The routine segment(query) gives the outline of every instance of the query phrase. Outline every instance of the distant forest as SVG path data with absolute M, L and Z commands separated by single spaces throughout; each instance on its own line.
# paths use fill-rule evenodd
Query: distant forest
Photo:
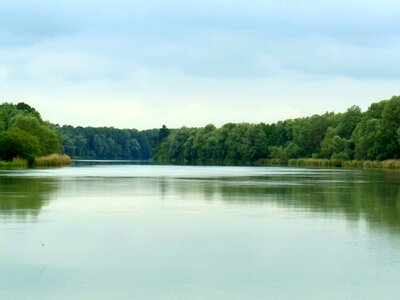
M 62 136 L 64 153 L 74 158 L 83 159 L 95 159 L 114 160 L 118 159 L 123 160 L 147 160 L 153 157 L 156 147 L 164 137 L 161 129 L 155 129 L 140 131 L 133 129 L 118 129 L 111 127 L 76 127 L 65 125 L 64 127 L 56 126 Z
M 331 112 L 319 115 L 282 121 L 271 124 L 228 123 L 219 128 L 211 124 L 200 128 L 183 127 L 178 129 L 171 129 L 165 128 L 140 131 L 133 129 L 118 129 L 106 127 L 98 128 L 88 127 L 56 126 L 62 136 L 62 141 L 64 152 L 74 158 L 95 159 L 152 159 L 157 162 L 174 163 L 249 163 L 264 159 L 279 159 L 284 161 L 293 158 L 320 158 L 350 160 L 373 160 L 396 159 L 400 158 L 400 96 L 395 96 L 390 99 L 374 103 L 364 112 L 357 106 L 352 106 L 344 113 L 335 113 Z

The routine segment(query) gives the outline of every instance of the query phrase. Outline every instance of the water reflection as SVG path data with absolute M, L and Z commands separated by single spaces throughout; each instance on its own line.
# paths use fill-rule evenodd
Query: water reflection
M 4 218 L 11 217 L 23 218 L 32 217 L 37 217 L 42 207 L 48 204 L 51 199 L 53 194 L 57 191 L 58 185 L 58 180 L 54 178 L 36 178 L 14 177 L 6 177 L 0 176 L 0 217 Z
M 264 168 L 231 168 L 135 166 L 111 166 L 13 171 L 0 173 L 0 299 L 83 299 L 193 299 L 197 298 L 240 299 L 291 299 L 308 299 L 312 297 L 320 299 L 395 299 L 400 292 L 396 279 L 400 277 L 400 225 L 399 172 L 368 172 L 353 170 L 319 170 Z M 34 222 L 19 221 L 26 218 Z
M 342 216 L 347 219 L 357 221 L 364 218 L 371 227 L 383 227 L 392 231 L 400 232 L 400 174 L 396 172 L 387 172 L 375 171 L 371 172 L 357 171 L 347 171 L 321 174 L 316 174 L 254 177 L 202 179 L 198 178 L 182 179 L 179 184 L 164 180 L 159 183 L 159 189 L 163 195 L 174 194 L 184 197 L 190 194 L 199 193 L 203 195 L 204 199 L 211 200 L 221 199 L 229 205 L 273 205 L 282 208 L 328 216 Z
M 0 214 L 20 217 L 37 216 L 43 206 L 48 204 L 55 192 L 70 198 L 88 197 L 93 198 L 106 197 L 107 207 L 113 204 L 117 210 L 117 203 L 112 204 L 107 199 L 129 196 L 141 197 L 145 195 L 160 199 L 166 199 L 171 202 L 183 199 L 187 200 L 186 205 L 190 206 L 190 201 L 201 199 L 205 201 L 220 201 L 231 206 L 273 206 L 283 209 L 323 216 L 332 216 L 356 221 L 365 220 L 373 228 L 382 227 L 391 231 L 400 232 L 400 172 L 345 170 L 320 170 L 265 168 L 214 168 L 155 166 L 110 166 L 88 168 L 69 168 L 57 170 L 37 170 L 25 172 L 12 172 L 10 176 L 0 176 Z M 87 204 L 95 210 L 101 209 L 102 202 Z

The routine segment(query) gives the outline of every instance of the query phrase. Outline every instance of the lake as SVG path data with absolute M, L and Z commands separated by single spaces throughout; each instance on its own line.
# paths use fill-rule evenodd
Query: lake
M 387 171 L 258 167 L 163 166 L 91 161 L 75 163 L 72 167 L 61 168 L 0 171 L 0 299 L 360 299 L 394 299 L 400 297 L 400 173 Z

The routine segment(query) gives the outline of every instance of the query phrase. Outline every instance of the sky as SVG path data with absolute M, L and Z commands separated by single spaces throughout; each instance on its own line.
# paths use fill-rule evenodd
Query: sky
M 86 126 L 107 126 L 143 129 L 160 127 L 164 124 L 171 128 L 183 126 L 203 126 L 210 123 L 220 126 L 228 122 L 263 122 L 268 123 L 330 111 L 340 112 L 355 104 L 365 110 L 372 103 L 400 94 L 400 0 L 363 1 L 359 0 L 314 1 L 308 0 L 263 1 L 225 0 L 218 1 L 202 0 L 154 0 L 140 1 L 130 0 L 98 1 L 44 0 L 6 0 L 0 2 L 0 102 L 25 102 L 35 107 L 43 117 L 53 123 Z

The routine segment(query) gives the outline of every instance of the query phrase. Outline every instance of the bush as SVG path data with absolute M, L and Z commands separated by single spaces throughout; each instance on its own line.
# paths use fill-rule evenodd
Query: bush
M 35 159 L 35 166 L 40 167 L 60 166 L 68 165 L 71 164 L 71 159 L 68 155 L 62 154 L 50 154 L 50 155 L 39 157 Z
M 34 157 L 40 152 L 40 148 L 39 143 L 37 138 L 22 130 L 17 128 L 14 128 L 1 133 L 0 134 L 0 160 L 11 161 L 16 158 L 26 159 L 31 166 L 34 161 Z

